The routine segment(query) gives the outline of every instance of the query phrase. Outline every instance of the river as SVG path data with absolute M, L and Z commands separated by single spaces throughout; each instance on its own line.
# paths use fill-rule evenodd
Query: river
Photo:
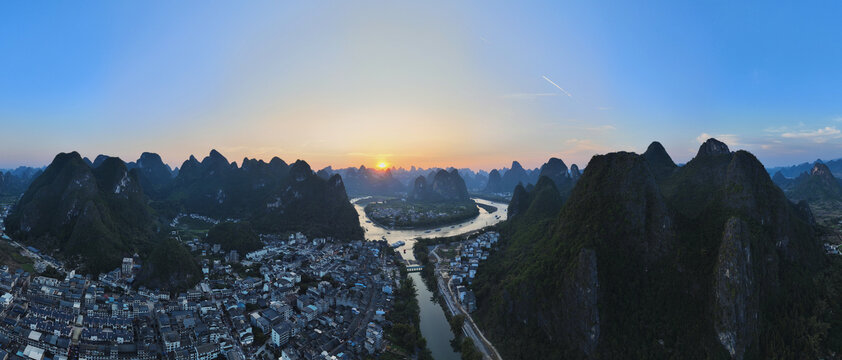
M 474 198 L 475 202 L 496 207 L 496 211 L 492 213 L 480 208 L 478 216 L 470 220 L 460 223 L 441 227 L 439 231 L 433 230 L 392 230 L 381 227 L 370 221 L 365 214 L 364 207 L 356 203 L 365 198 L 357 198 L 352 201 L 360 217 L 360 223 L 364 227 L 367 240 L 381 240 L 385 238 L 390 245 L 400 241 L 406 242 L 403 246 L 397 248 L 402 257 L 406 260 L 415 260 L 412 250 L 417 238 L 422 237 L 430 238 L 454 236 L 477 230 L 507 219 L 507 204 Z M 460 360 L 462 355 L 453 351 L 449 341 L 454 338 L 444 312 L 441 306 L 433 301 L 433 291 L 426 286 L 419 273 L 410 273 L 410 277 L 414 282 L 418 290 L 417 295 L 420 309 L 421 331 L 435 360 Z
M 507 204 L 476 198 L 471 199 L 477 203 L 496 207 L 497 211 L 490 213 L 483 208 L 479 208 L 479 216 L 461 223 L 444 226 L 438 228 L 418 230 L 394 230 L 381 227 L 368 219 L 364 210 L 364 206 L 358 204 L 357 202 L 366 198 L 355 198 L 351 200 L 360 217 L 360 223 L 365 231 L 366 240 L 381 240 L 385 238 L 390 245 L 403 240 L 406 244 L 397 248 L 405 260 L 415 260 L 411 250 L 417 238 L 423 238 L 446 237 L 458 235 L 477 230 L 497 223 L 506 219 L 507 215 Z

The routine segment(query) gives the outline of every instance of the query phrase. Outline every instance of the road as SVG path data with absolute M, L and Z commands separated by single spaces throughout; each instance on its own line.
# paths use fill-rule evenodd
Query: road
M 431 250 L 431 254 L 436 258 L 436 279 L 440 293 L 445 300 L 445 302 L 451 315 L 463 314 L 466 320 L 462 328 L 464 334 L 473 340 L 476 347 L 483 355 L 484 359 L 503 360 L 497 351 L 491 342 L 487 340 L 478 327 L 469 313 L 458 302 L 456 297 L 450 289 L 449 284 L 445 284 L 440 272 L 439 266 L 442 262 L 436 251 L 438 247 L 438 244 Z

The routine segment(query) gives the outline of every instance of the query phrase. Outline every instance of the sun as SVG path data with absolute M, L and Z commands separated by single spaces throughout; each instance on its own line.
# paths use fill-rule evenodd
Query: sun
M 389 165 L 385 162 L 381 162 L 377 164 L 377 167 L 380 169 L 386 169 L 388 166 Z

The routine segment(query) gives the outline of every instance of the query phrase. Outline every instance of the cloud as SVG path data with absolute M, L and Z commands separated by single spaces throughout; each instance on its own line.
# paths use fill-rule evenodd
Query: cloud
M 350 152 L 345 154 L 348 156 L 352 156 L 369 157 L 391 157 L 395 156 L 395 154 L 387 153 L 376 153 L 356 152 Z
M 788 131 L 790 129 L 786 126 L 780 126 L 778 127 L 770 127 L 763 130 L 764 132 L 773 133 L 783 133 Z
M 725 143 L 730 146 L 739 145 L 741 144 L 737 135 L 733 134 L 727 134 L 711 135 L 707 133 L 701 133 L 695 140 L 699 143 L 704 143 L 707 139 L 714 138 Z
M 611 131 L 616 130 L 616 127 L 615 127 L 611 125 L 602 125 L 600 126 L 594 127 L 590 127 L 586 128 L 586 130 L 593 131 Z
M 558 96 L 558 93 L 514 93 L 510 94 L 506 94 L 501 96 L 502 98 L 515 99 L 533 99 L 541 97 L 549 97 Z
M 572 95 L 560 86 L 558 85 L 547 77 L 548 76 L 542 76 L 544 80 L 545 80 L 558 89 L 563 92 L 567 96 L 572 98 Z
M 807 130 L 795 132 L 786 132 L 781 134 L 782 138 L 801 139 L 808 139 L 818 143 L 826 142 L 829 139 L 833 139 L 842 137 L 842 132 L 835 127 L 827 126 L 827 127 L 816 129 L 818 130 Z

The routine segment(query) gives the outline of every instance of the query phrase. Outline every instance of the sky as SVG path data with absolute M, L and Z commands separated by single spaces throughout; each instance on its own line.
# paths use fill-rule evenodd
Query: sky
M 248 2 L 170 1 L 101 1 L 45 3 L 12 0 L 0 3 L 0 168 L 47 165 L 58 152 L 78 151 L 85 157 L 107 154 L 133 161 L 144 151 L 158 152 L 167 163 L 177 167 L 192 154 L 201 159 L 213 148 L 238 163 L 243 157 L 308 161 L 314 168 L 388 164 L 396 166 L 499 168 L 517 161 L 532 169 L 554 156 L 583 167 L 593 155 L 615 151 L 643 152 L 651 141 L 661 141 L 677 163 L 689 161 L 705 138 L 716 137 L 735 149 L 751 150 L 767 167 L 842 157 L 842 21 L 842 2 L 593 1 L 415 1 L 252 1 Z

